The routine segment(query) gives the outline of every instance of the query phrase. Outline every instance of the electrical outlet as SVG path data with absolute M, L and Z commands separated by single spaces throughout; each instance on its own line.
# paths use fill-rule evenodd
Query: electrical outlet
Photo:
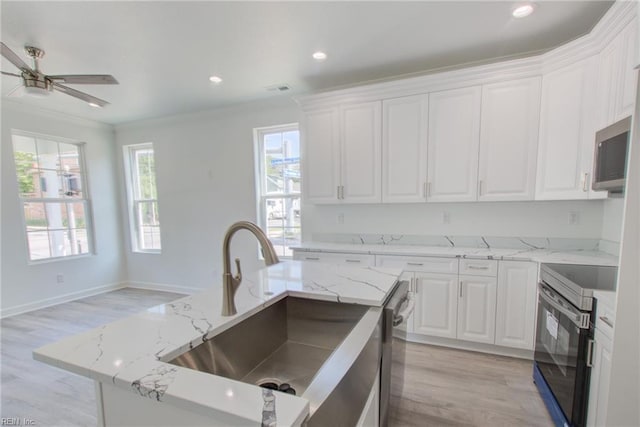
M 449 212 L 443 212 L 442 217 L 442 223 L 445 224 L 450 224 L 450 220 L 451 220 Z
M 344 224 L 344 213 L 339 213 L 337 216 L 337 223 L 340 224 Z
M 570 211 L 568 215 L 568 224 L 571 225 L 579 224 L 579 212 L 571 211 Z
M 64 275 L 62 274 L 57 274 L 56 278 L 56 282 L 59 284 L 64 283 Z

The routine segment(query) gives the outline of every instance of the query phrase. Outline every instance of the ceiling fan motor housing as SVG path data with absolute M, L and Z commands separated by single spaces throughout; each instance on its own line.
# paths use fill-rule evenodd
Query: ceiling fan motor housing
M 25 88 L 33 88 L 36 90 L 53 91 L 53 86 L 50 80 L 43 75 L 39 74 L 41 75 L 34 76 L 28 73 L 23 73 L 24 83 Z

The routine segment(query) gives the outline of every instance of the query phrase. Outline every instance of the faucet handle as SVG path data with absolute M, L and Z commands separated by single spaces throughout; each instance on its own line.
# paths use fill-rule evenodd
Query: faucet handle
M 237 269 L 237 274 L 234 278 L 234 280 L 236 283 L 236 285 L 239 285 L 242 279 L 242 274 L 240 260 L 239 258 L 236 258 L 235 261 Z

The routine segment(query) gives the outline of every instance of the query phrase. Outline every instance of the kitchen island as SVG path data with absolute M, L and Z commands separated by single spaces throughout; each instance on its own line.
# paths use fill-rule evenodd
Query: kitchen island
M 37 349 L 33 354 L 35 359 L 92 379 L 96 382 L 99 425 L 116 425 L 126 423 L 142 425 L 264 425 L 265 410 L 272 411 L 269 415 L 279 426 L 300 425 L 313 409 L 307 399 L 283 393 L 269 393 L 259 386 L 167 363 L 176 357 L 230 329 L 244 320 L 288 297 L 373 307 L 381 307 L 394 287 L 402 270 L 287 261 L 246 275 L 236 295 L 237 314 L 229 317 L 220 316 L 222 289 L 218 287 L 149 309 L 135 315 Z M 140 409 L 131 413 L 126 407 Z

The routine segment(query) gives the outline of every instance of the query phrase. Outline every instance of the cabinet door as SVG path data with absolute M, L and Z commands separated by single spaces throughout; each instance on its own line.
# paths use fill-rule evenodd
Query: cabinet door
M 342 198 L 344 202 L 353 203 L 381 203 L 381 102 L 377 101 L 343 107 L 341 111 L 341 131 L 342 186 Z
M 538 132 L 540 93 L 540 77 L 535 77 L 483 86 L 482 97 L 480 143 L 478 200 L 485 201 L 520 200 L 532 200 L 534 196 Z
M 413 329 L 415 333 L 456 339 L 456 321 L 458 301 L 457 294 L 458 285 L 457 280 L 457 275 L 451 275 L 424 273 L 415 273 L 416 301 Z
M 590 376 L 590 385 L 587 418 L 587 427 L 597 427 L 606 425 L 611 368 L 611 341 L 596 330 L 593 352 L 593 365 Z
M 305 113 L 302 130 L 303 185 L 304 189 L 303 196 L 308 203 L 338 203 L 338 187 L 340 183 L 340 172 L 339 141 L 338 137 L 339 115 L 337 109 L 327 109 Z
M 619 79 L 619 73 L 622 51 L 622 39 L 618 37 L 603 49 L 599 56 L 598 83 L 598 97 L 597 106 L 598 110 L 596 119 L 597 129 L 603 128 L 613 123 L 615 119 L 616 98 L 618 91 Z
M 505 346 L 530 350 L 534 350 L 535 323 L 537 300 L 537 264 L 532 262 L 500 261 L 498 269 L 497 307 L 496 314 L 496 335 L 495 344 Z
M 382 106 L 383 110 L 382 129 L 382 201 L 386 203 L 401 202 L 424 202 L 426 198 L 425 184 L 426 180 L 427 134 L 427 95 L 420 95 L 384 100 Z
M 595 129 L 592 118 L 595 112 L 595 100 L 591 94 L 596 81 L 597 59 L 594 57 L 552 72 L 543 76 L 540 127 L 540 135 L 538 148 L 536 200 L 589 199 L 591 183 L 590 177 L 593 164 L 594 142 Z
M 479 147 L 481 90 L 480 86 L 466 88 L 433 93 L 429 95 L 428 160 L 428 201 L 476 201 L 477 195 L 478 151 Z
M 457 338 L 470 341 L 493 344 L 495 340 L 496 296 L 496 279 L 487 277 L 465 276 L 460 276 L 460 285 L 457 321 Z
M 620 82 L 618 88 L 618 93 L 616 103 L 615 122 L 633 114 L 634 110 L 636 94 L 636 88 L 638 76 L 638 70 L 634 69 L 635 65 L 635 60 L 638 28 L 636 22 L 632 21 L 620 35 L 622 52 L 621 59 Z

